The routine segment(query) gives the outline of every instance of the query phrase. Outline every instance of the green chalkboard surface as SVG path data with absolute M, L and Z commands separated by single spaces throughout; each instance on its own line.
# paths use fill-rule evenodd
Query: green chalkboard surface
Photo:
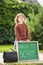
M 18 46 L 17 44 L 18 48 L 17 46 L 18 50 L 18 59 L 19 61 L 32 60 L 38 59 L 38 42 L 37 41 L 33 41 L 27 42 L 21 41 L 23 42 L 18 42 Z

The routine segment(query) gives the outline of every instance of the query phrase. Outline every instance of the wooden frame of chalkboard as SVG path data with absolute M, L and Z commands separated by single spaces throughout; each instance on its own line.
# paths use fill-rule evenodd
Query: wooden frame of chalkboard
M 35 45 L 37 42 L 37 50 L 38 58 L 36 59 L 34 59 L 30 60 L 32 59 L 28 60 L 20 60 L 19 55 L 18 44 L 23 44 L 20 42 L 25 42 L 27 41 L 18 41 L 17 46 L 17 51 L 18 57 L 18 61 L 32 61 L 39 60 L 39 51 L 38 41 L 31 41 L 27 42 L 27 43 L 31 44 L 28 42 L 36 42 Z

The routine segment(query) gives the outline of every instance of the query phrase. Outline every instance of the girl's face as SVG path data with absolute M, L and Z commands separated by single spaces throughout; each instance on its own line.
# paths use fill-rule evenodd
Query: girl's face
M 22 24 L 25 20 L 24 16 L 20 15 L 18 18 L 19 23 L 21 23 Z

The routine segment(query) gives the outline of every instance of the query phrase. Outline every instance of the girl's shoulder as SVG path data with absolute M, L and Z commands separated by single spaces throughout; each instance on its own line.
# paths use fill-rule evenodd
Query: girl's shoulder
M 24 24 L 26 27 L 28 26 L 24 23 Z
M 16 23 L 15 28 L 18 28 L 19 26 L 19 24 L 17 24 Z

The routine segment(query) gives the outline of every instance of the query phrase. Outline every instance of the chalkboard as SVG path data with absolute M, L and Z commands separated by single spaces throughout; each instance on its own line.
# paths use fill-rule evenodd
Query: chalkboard
M 29 60 L 33 60 L 38 59 L 38 42 L 36 41 L 25 42 L 27 41 L 24 42 L 23 40 L 22 42 L 18 42 L 17 46 L 18 56 L 18 61 L 22 61 Z

